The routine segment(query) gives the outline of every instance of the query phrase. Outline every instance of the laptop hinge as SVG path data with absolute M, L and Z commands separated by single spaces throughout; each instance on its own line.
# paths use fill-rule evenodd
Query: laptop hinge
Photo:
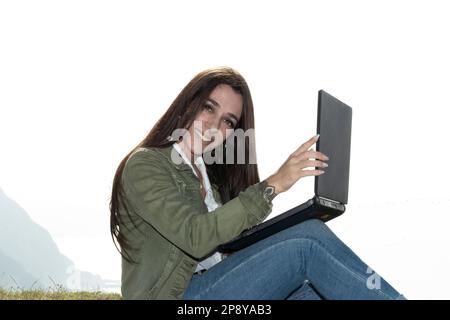
M 340 202 L 324 197 L 320 196 L 316 196 L 320 199 L 323 199 L 334 203 L 341 204 Z

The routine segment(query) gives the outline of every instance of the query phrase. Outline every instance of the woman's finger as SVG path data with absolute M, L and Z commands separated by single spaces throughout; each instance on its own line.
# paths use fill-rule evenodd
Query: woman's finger
M 328 164 L 324 162 L 317 160 L 303 160 L 298 163 L 299 168 L 303 169 L 308 168 L 314 168 L 318 167 L 319 168 L 323 168 L 328 167 Z
M 318 151 L 313 150 L 309 150 L 307 151 L 302 153 L 297 156 L 299 161 L 310 159 L 319 159 L 324 161 L 328 161 L 329 159 L 326 155 Z
M 325 173 L 325 171 L 321 170 L 301 170 L 300 175 L 300 179 L 301 177 L 312 176 L 316 176 L 321 175 Z
M 306 151 L 311 147 L 318 141 L 319 137 L 319 135 L 315 135 L 306 142 L 301 145 L 301 146 L 291 155 L 296 156 Z

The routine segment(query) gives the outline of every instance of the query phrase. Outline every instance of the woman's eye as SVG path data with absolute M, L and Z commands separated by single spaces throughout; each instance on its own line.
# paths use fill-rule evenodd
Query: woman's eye
M 206 103 L 204 107 L 207 112 L 213 112 L 213 110 L 212 106 L 211 106 L 207 104 Z
M 234 124 L 231 120 L 227 120 L 227 118 L 225 121 L 228 127 L 230 128 L 234 128 L 235 125 Z

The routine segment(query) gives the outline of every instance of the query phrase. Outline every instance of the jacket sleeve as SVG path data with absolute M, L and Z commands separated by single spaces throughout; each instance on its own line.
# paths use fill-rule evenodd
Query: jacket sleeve
M 236 197 L 210 213 L 198 212 L 189 202 L 185 201 L 169 171 L 163 163 L 161 157 L 155 155 L 156 151 L 144 151 L 133 154 L 129 159 L 123 172 L 122 179 L 127 200 L 139 216 L 148 223 L 173 244 L 194 258 L 200 259 L 216 249 L 218 245 L 227 242 L 239 234 L 245 229 L 262 222 L 272 211 L 272 203 L 264 198 L 259 183 L 250 186 Z

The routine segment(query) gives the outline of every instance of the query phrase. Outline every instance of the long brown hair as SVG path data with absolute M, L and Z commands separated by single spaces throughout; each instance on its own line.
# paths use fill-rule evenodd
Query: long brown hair
M 120 231 L 120 226 L 123 225 L 119 211 L 120 204 L 124 207 L 130 221 L 136 226 L 123 199 L 125 197 L 122 186 L 121 177 L 126 163 L 131 154 L 139 147 L 152 147 L 161 148 L 170 146 L 175 142 L 168 139 L 175 129 L 183 128 L 188 129 L 204 106 L 204 102 L 218 84 L 227 84 L 242 96 L 243 106 L 241 117 L 235 128 L 244 130 L 254 129 L 254 117 L 253 104 L 249 88 L 244 78 L 234 69 L 227 67 L 220 67 L 205 70 L 196 75 L 182 90 L 164 114 L 157 122 L 144 139 L 134 148 L 127 155 L 119 164 L 114 177 L 110 202 L 110 230 L 115 246 L 126 260 L 131 262 L 131 258 L 127 250 L 131 248 L 127 240 Z M 222 203 L 226 203 L 248 187 L 260 181 L 258 171 L 257 164 L 248 162 L 249 153 L 255 155 L 255 145 L 246 139 L 245 144 L 246 160 L 244 164 L 227 164 L 226 160 L 221 164 L 215 163 L 207 166 L 207 170 L 210 181 L 218 186 L 221 197 Z M 222 154 L 226 157 L 225 142 L 216 148 L 222 148 Z M 234 159 L 237 159 L 237 150 L 234 146 Z M 118 242 L 120 249 L 116 246 Z

